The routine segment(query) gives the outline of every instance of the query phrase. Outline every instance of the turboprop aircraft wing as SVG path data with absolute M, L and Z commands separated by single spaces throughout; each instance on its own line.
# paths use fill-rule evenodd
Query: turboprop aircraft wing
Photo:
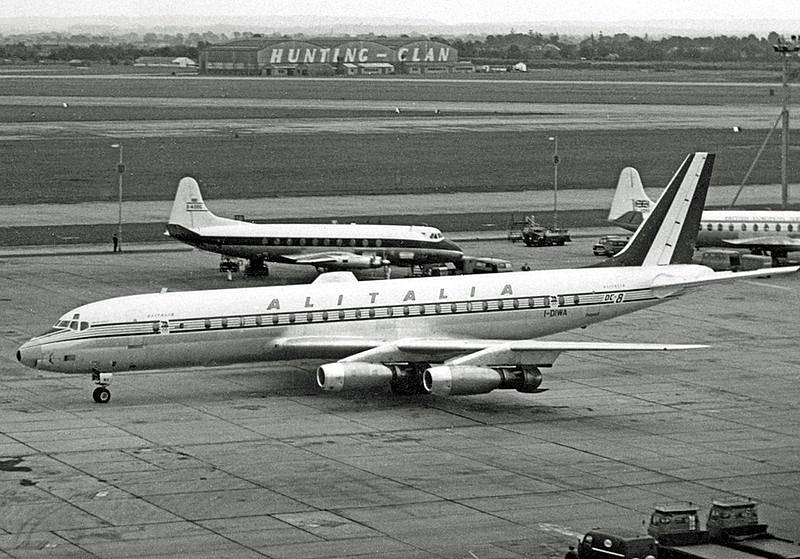
M 789 251 L 800 250 L 800 238 L 794 238 L 786 236 L 770 236 L 766 237 L 758 237 L 735 239 L 723 239 L 722 242 L 730 246 L 738 248 L 744 248 L 760 250 L 769 250 L 782 249 Z

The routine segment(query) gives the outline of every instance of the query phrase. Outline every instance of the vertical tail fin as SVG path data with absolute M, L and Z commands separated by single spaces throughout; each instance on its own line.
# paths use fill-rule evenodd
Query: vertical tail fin
M 652 211 L 637 230 L 625 248 L 614 256 L 597 264 L 597 266 L 642 266 L 691 263 L 714 161 L 714 154 L 700 152 L 688 155 L 660 197 Z
M 625 167 L 620 174 L 609 214 L 607 219 L 614 224 L 634 232 L 651 211 L 653 204 L 646 194 L 638 171 L 632 167 Z
M 190 177 L 185 177 L 180 180 L 170 215 L 168 224 L 180 226 L 192 230 L 202 227 L 221 224 L 230 221 L 223 218 L 217 217 L 206 208 L 197 181 Z

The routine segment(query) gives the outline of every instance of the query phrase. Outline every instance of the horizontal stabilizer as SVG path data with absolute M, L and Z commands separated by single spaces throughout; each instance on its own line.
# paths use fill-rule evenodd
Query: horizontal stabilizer
M 724 283 L 743 279 L 796 273 L 800 270 L 800 266 L 787 266 L 744 271 L 726 271 L 714 272 L 707 268 L 708 273 L 692 278 L 686 278 L 668 273 L 660 274 L 654 278 L 651 289 L 657 297 L 665 297 L 683 289 L 702 286 L 713 283 Z

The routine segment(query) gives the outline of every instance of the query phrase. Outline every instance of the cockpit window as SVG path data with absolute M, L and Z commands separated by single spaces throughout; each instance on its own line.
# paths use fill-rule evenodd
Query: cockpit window
M 75 331 L 82 331 L 87 330 L 90 326 L 89 322 L 85 321 L 71 320 L 59 320 L 53 327 L 53 331 L 68 329 Z

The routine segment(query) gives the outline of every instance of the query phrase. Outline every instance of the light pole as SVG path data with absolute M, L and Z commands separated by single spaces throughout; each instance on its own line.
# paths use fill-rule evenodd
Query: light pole
M 553 230 L 557 229 L 557 204 L 558 182 L 558 166 L 559 162 L 558 147 L 558 140 L 557 136 L 552 136 L 547 139 L 553 142 L 553 153 L 554 175 L 554 199 L 553 222 Z
M 788 156 L 789 134 L 789 115 L 790 93 L 787 78 L 787 56 L 800 50 L 800 46 L 797 35 L 791 35 L 791 43 L 784 42 L 781 38 L 772 48 L 782 55 L 782 84 L 783 96 L 782 119 L 782 139 L 781 162 L 781 187 L 782 205 L 783 209 L 787 209 L 788 199 L 788 178 L 787 174 Z
M 118 216 L 117 239 L 117 243 L 115 243 L 115 252 L 118 247 L 121 252 L 122 240 L 122 212 L 123 190 L 123 177 L 125 170 L 125 166 L 123 160 L 123 146 L 121 142 L 117 144 L 112 144 L 111 147 L 119 149 L 119 161 L 117 166 L 118 176 Z

